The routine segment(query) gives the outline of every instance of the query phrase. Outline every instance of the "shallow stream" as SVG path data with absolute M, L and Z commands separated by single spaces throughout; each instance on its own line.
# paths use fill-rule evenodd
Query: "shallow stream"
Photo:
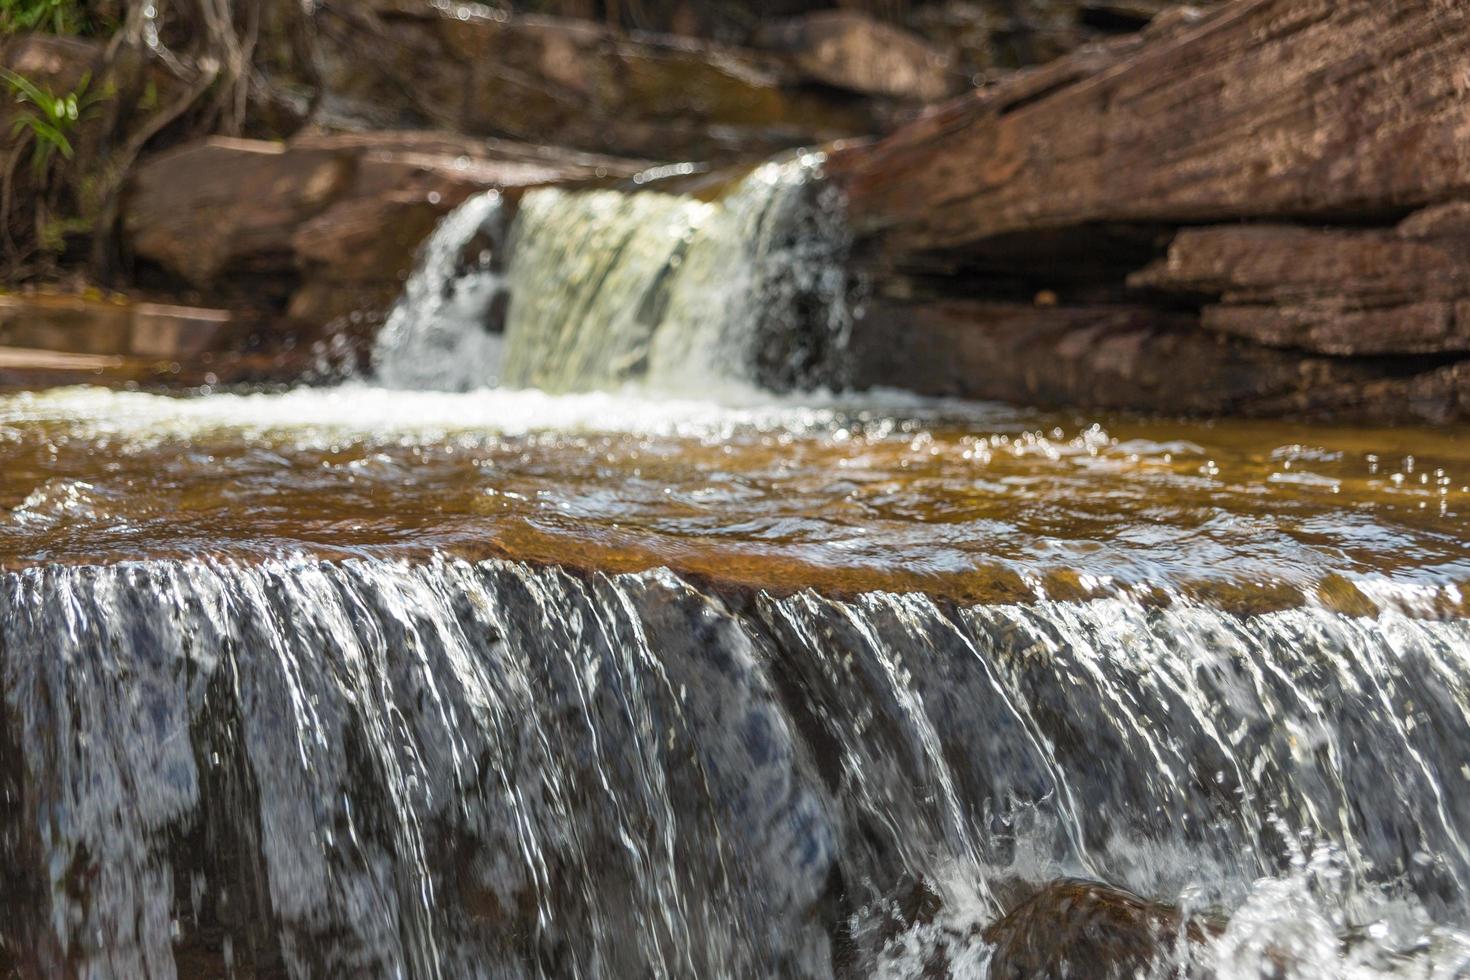
M 442 225 L 381 341 L 375 376 L 332 388 L 167 395 L 73 387 L 0 397 L 0 959 L 23 976 L 828 977 L 1450 977 L 1470 975 L 1470 520 L 1470 432 L 1156 420 L 921 400 L 899 392 L 835 393 L 844 341 L 839 237 L 805 160 L 762 169 L 717 201 L 537 193 L 493 247 L 516 248 L 509 265 L 461 249 L 501 216 L 498 198 L 477 199 Z M 1048 887 L 1086 881 L 1106 908 L 1148 911 L 1078 923 L 1070 898 L 1045 905 Z M 1008 913 L 1041 900 L 1028 933 Z

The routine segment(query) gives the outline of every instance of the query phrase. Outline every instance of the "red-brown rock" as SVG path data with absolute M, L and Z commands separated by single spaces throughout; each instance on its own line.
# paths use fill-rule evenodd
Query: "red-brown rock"
M 1411 216 L 1395 230 L 1328 229 L 1273 225 L 1211 227 L 1184 230 L 1174 239 L 1166 259 L 1130 277 L 1134 287 L 1205 296 L 1219 301 L 1203 309 L 1204 328 L 1276 347 L 1291 347 L 1337 355 L 1440 353 L 1470 351 L 1470 235 L 1461 230 L 1458 204 Z
M 491 188 L 523 188 L 547 183 L 627 177 L 646 166 L 641 162 L 433 132 L 388 132 L 367 134 L 305 135 L 286 143 L 209 138 L 147 160 L 137 171 L 125 207 L 125 226 L 131 251 L 210 295 L 276 310 L 290 304 L 293 315 L 317 326 L 347 311 L 383 309 L 396 295 L 418 247 L 441 217 L 472 194 Z
M 951 69 L 948 55 L 913 34 L 857 10 L 825 10 L 769 26 L 758 35 L 763 47 L 781 54 L 800 75 L 809 80 L 858 93 L 917 102 L 933 102 L 956 94 L 964 85 L 963 77 Z
M 874 146 L 842 153 L 828 168 L 847 185 L 853 218 L 868 233 L 881 233 L 890 251 L 904 253 L 965 245 L 1003 233 L 1113 221 L 1184 223 L 1252 218 L 1365 216 L 1448 201 L 1470 191 L 1470 5 L 1445 3 L 1385 4 L 1372 0 L 1235 0 L 1190 21 L 1166 24 L 1148 36 L 1084 50 L 939 109 Z
M 327 38 L 326 79 L 331 92 L 362 112 L 385 112 L 458 130 L 667 160 L 762 155 L 784 148 L 871 132 L 876 118 L 868 107 L 804 88 L 782 60 L 769 55 L 666 35 L 627 35 L 593 22 L 533 16 L 511 16 L 485 8 L 442 8 L 421 0 L 393 0 L 331 9 Z
M 209 287 L 225 270 L 241 266 L 274 271 L 292 268 L 291 239 L 296 227 L 348 193 L 355 176 L 356 163 L 350 154 L 318 149 L 296 149 L 270 142 L 212 138 L 153 157 L 135 172 L 124 211 L 125 230 L 133 252 L 168 269 L 198 287 Z

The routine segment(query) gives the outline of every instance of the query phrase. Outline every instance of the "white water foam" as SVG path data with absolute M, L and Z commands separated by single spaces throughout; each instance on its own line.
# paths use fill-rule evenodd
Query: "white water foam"
M 502 336 L 488 329 L 490 310 L 505 287 L 501 276 L 489 268 L 490 255 L 483 256 L 467 270 L 461 267 L 465 247 L 499 218 L 502 204 L 499 191 L 489 191 L 469 199 L 442 221 L 422 247 L 419 262 L 378 337 L 372 358 L 376 378 L 389 388 L 465 390 L 497 384 L 501 359 Z
M 897 391 L 866 392 L 861 398 L 820 393 L 780 396 L 746 387 L 728 386 L 716 398 L 672 397 L 636 390 L 555 395 L 535 389 L 488 388 L 470 392 L 398 391 L 355 383 L 329 388 L 298 388 L 278 393 L 214 393 L 204 397 L 180 397 L 88 387 L 59 388 L 0 397 L 0 439 L 19 425 L 59 424 L 79 438 L 123 438 L 138 444 L 199 437 L 215 430 L 252 436 L 277 435 L 302 448 L 329 446 L 344 440 L 405 444 L 466 436 L 516 436 L 544 432 L 628 434 L 718 440 L 739 429 L 778 430 L 795 434 L 830 429 L 845 412 L 905 415 L 962 411 L 978 423 L 1013 418 L 1014 411 L 996 405 L 942 403 Z

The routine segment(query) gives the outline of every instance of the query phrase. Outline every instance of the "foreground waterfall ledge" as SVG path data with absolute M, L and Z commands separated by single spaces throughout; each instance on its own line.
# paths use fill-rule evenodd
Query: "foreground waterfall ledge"
M 1104 880 L 1154 898 L 1233 918 L 1220 936 L 1188 955 L 1226 977 L 1252 977 L 1284 956 L 1301 977 L 1338 977 L 1407 964 L 1418 975 L 1449 975 L 1467 960 L 1470 800 L 1470 622 L 1356 618 L 1306 609 L 1242 618 L 1195 606 L 1150 610 L 1125 600 L 958 607 L 915 595 L 872 593 L 839 602 L 808 591 L 781 599 L 754 589 L 709 595 L 666 571 L 608 577 L 504 562 L 278 561 L 250 565 L 160 560 L 108 566 L 36 567 L 0 579 L 0 654 L 3 658 L 4 951 L 21 970 L 96 976 L 248 973 L 486 976 L 852 977 L 980 968 L 989 952 L 978 931 L 1039 884 L 1068 875 Z M 905 919 L 898 895 L 920 880 L 938 907 Z M 1164 935 L 1160 956 L 1187 948 Z

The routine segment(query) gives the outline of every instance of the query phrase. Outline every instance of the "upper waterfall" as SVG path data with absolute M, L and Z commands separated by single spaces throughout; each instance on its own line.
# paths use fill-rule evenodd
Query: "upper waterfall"
M 489 268 L 492 257 L 488 252 L 466 266 L 463 256 L 470 242 L 496 226 L 503 216 L 501 193 L 490 191 L 472 197 L 445 218 L 422 247 L 418 264 L 378 336 L 372 362 L 379 381 L 393 388 L 466 390 L 495 384 L 500 360 L 501 337 L 485 327 L 493 304 L 504 292 L 503 277 Z
M 759 166 L 710 199 L 655 190 L 534 190 L 511 208 L 494 192 L 472 199 L 446 218 L 431 238 L 373 353 L 377 379 L 393 387 L 460 390 L 501 385 L 561 392 L 612 389 L 635 383 L 662 392 L 703 393 L 729 384 L 784 388 L 840 384 L 850 316 L 846 268 L 847 238 L 838 194 L 820 180 L 821 155 L 807 154 Z M 463 259 L 470 242 L 496 224 L 508 225 L 489 248 L 503 253 Z M 495 303 L 501 295 L 509 301 L 502 317 Z

